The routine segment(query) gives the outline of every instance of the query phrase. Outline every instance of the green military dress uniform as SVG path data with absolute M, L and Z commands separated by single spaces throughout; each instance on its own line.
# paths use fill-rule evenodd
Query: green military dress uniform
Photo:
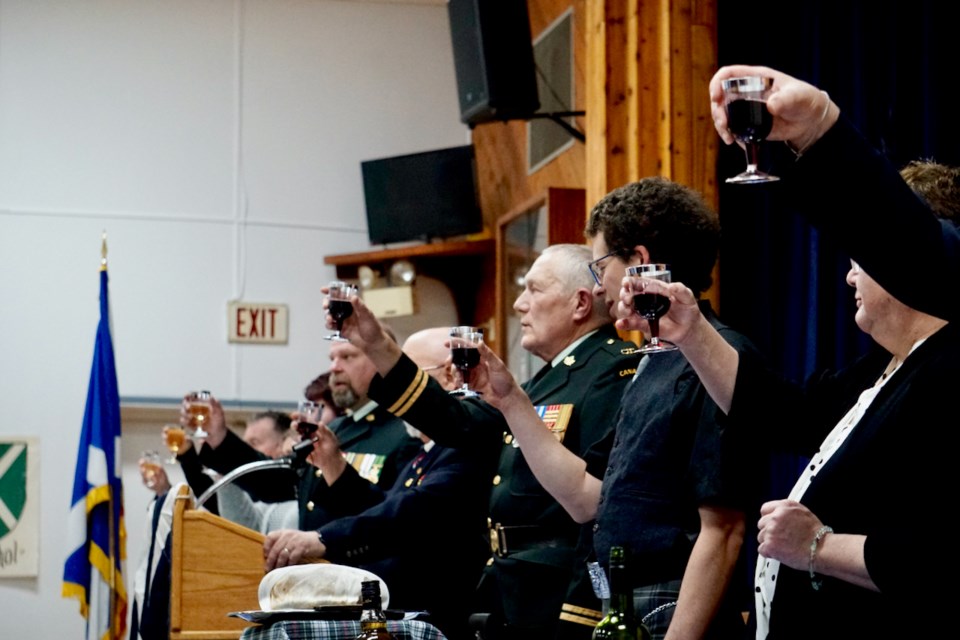
M 474 397 L 461 401 L 451 397 L 404 357 L 385 378 L 374 377 L 368 395 L 440 444 L 453 447 L 488 446 L 491 438 L 499 441 L 499 465 L 491 487 L 490 515 L 492 553 L 479 587 L 477 610 L 501 615 L 510 628 L 531 633 L 531 637 L 548 638 L 553 635 L 574 569 L 579 570 L 587 558 L 575 550 L 591 548 L 591 544 L 577 544 L 582 529 L 538 483 L 501 414 Z M 555 367 L 546 367 L 522 387 L 562 443 L 579 457 L 596 456 L 595 448 L 614 427 L 614 419 L 624 389 L 634 375 L 638 358 L 632 343 L 622 341 L 610 324 L 589 335 Z M 599 610 L 599 600 L 587 603 Z
M 348 461 L 363 477 L 386 491 L 392 486 L 406 464 L 410 462 L 419 450 L 421 443 L 408 435 L 403 421 L 377 406 L 368 412 L 363 411 L 339 418 L 329 425 L 340 442 L 340 448 L 346 455 Z M 354 514 L 365 507 L 355 508 L 330 499 L 330 488 L 317 468 L 309 466 L 302 470 L 298 485 L 299 525 L 301 530 L 314 530 L 336 518 Z

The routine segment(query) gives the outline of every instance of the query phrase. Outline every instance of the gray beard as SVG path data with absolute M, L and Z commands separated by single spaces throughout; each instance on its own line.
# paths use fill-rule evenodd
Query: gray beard
M 334 403 L 339 409 L 349 409 L 354 407 L 358 400 L 358 395 L 352 387 L 348 385 L 347 387 L 341 390 L 333 390 L 332 395 Z

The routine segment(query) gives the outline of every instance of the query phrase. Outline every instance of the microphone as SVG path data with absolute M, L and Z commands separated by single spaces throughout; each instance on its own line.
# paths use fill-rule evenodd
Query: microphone
M 278 468 L 296 469 L 305 465 L 307 457 L 312 450 L 315 438 L 302 441 L 294 446 L 291 454 L 280 458 L 255 461 L 243 465 L 226 474 L 205 491 L 196 501 L 196 508 L 200 507 L 211 497 L 217 493 L 222 486 L 232 483 L 235 479 L 248 473 L 264 469 Z
M 311 438 L 300 442 L 292 447 L 292 452 L 280 459 L 288 461 L 291 467 L 296 469 L 302 466 L 306 463 L 307 458 L 312 450 L 314 442 L 316 442 L 316 438 Z

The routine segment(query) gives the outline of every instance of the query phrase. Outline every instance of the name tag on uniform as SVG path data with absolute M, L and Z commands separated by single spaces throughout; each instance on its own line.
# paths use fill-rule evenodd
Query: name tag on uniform
M 355 452 L 344 452 L 343 455 L 346 460 L 358 473 L 363 478 L 374 484 L 378 484 L 384 465 L 386 456 L 378 454 Z
M 537 413 L 546 426 L 560 442 L 563 442 L 564 436 L 574 408 L 574 404 L 556 404 L 552 405 L 541 405 L 534 407 Z

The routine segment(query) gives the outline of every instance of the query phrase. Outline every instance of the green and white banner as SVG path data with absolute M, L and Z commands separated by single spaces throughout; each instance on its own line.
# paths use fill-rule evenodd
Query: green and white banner
M 0 578 L 13 577 L 33 577 L 38 575 L 39 559 L 39 448 L 36 438 L 2 437 L 0 441 Z

